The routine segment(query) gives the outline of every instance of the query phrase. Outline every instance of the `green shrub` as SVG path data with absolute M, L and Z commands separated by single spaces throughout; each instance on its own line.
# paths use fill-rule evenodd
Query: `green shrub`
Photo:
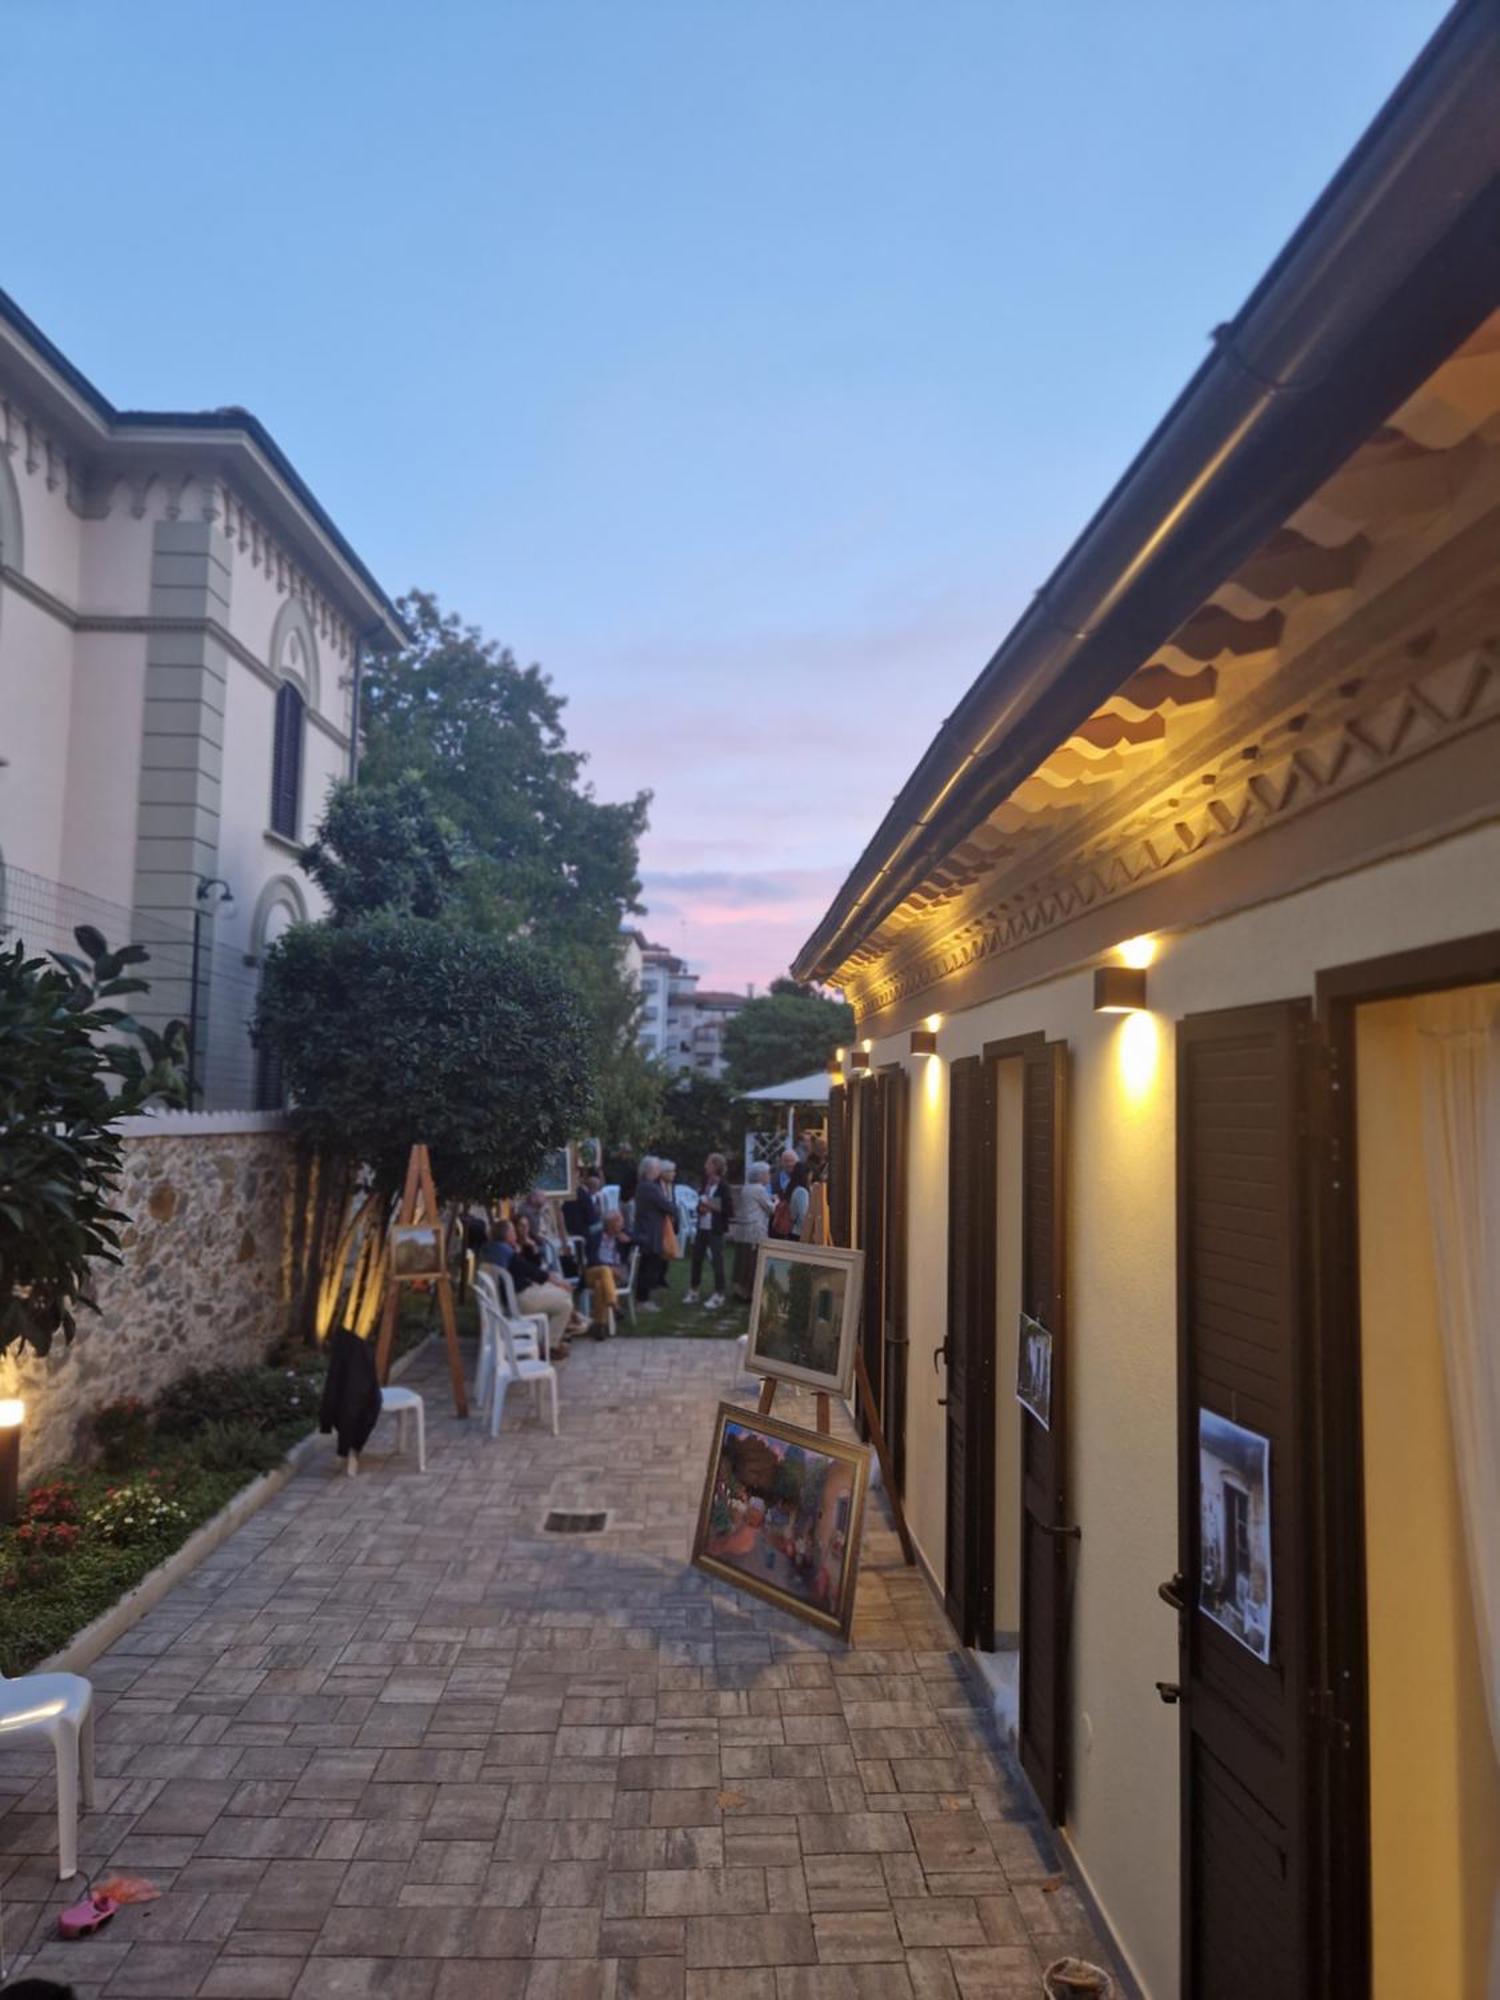
M 210 1422 L 246 1423 L 270 1432 L 309 1427 L 317 1412 L 319 1392 L 316 1376 L 302 1369 L 261 1367 L 245 1369 L 221 1368 L 193 1372 L 182 1377 L 165 1392 L 157 1404 L 156 1429 L 166 1438 L 191 1438 Z
M 235 1473 L 247 1478 L 263 1473 L 280 1463 L 285 1454 L 280 1437 L 243 1418 L 209 1423 L 193 1441 L 193 1456 L 208 1472 Z
M 90 1535 L 119 1546 L 179 1541 L 192 1522 L 189 1511 L 180 1500 L 162 1491 L 159 1477 L 150 1474 L 109 1490 L 85 1516 L 84 1525 Z
M 91 1427 L 104 1469 L 115 1474 L 129 1472 L 142 1464 L 150 1454 L 151 1438 L 151 1418 L 145 1403 L 134 1397 L 123 1399 L 105 1406 L 93 1416 Z

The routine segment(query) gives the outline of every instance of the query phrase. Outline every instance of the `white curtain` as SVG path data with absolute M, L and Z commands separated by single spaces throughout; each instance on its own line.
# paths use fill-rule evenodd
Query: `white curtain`
M 1491 990 L 1430 995 L 1417 1005 L 1425 1161 L 1456 1468 L 1492 1740 L 1500 1758 L 1500 1001 Z M 1498 1884 L 1492 1925 L 1489 1993 L 1500 1996 L 1500 1891 Z

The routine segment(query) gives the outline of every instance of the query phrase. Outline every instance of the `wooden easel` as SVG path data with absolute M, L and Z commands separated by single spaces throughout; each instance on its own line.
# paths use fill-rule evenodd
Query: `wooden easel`
M 887 1446 L 862 1353 L 856 1345 L 855 1356 L 855 1384 L 857 1403 L 862 1406 L 865 1420 L 881 1471 L 883 1485 L 906 1562 L 915 1565 L 915 1554 L 899 1493 L 895 1484 Z M 830 1399 L 828 1392 L 816 1391 L 815 1430 L 820 1435 L 831 1436 Z M 764 1417 L 772 1411 L 779 1379 L 768 1376 L 763 1378 L 757 1412 Z
M 459 1348 L 451 1281 L 446 1268 L 434 1278 L 403 1280 L 392 1269 L 385 1297 L 376 1357 L 377 1378 L 383 1385 L 387 1379 L 402 1286 L 410 1282 L 435 1282 L 444 1328 L 456 1414 L 463 1419 L 468 1416 L 466 1384 Z M 400 1206 L 394 1226 L 425 1222 L 441 1227 L 442 1219 L 434 1188 L 427 1145 L 419 1144 L 411 1148 Z

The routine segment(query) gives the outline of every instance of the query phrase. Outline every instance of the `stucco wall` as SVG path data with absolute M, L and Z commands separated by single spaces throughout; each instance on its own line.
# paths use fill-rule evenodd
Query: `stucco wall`
M 906 1061 L 913 1071 L 910 1199 L 908 1513 L 924 1557 L 940 1580 L 944 1561 L 944 1387 L 929 1358 L 945 1335 L 948 1064 L 993 1040 L 1041 1029 L 1070 1043 L 1069 1280 L 1070 1284 L 1069 1479 L 1082 1534 L 1073 1611 L 1073 1794 L 1067 1831 L 1079 1864 L 1152 2000 L 1178 1994 L 1178 1717 L 1157 1698 L 1154 1682 L 1177 1678 L 1175 1619 L 1156 1594 L 1177 1566 L 1174 1022 L 1184 1014 L 1313 993 L 1317 969 L 1494 928 L 1500 868 L 1500 827 L 1493 825 L 1192 932 L 1163 937 L 1149 974 L 1149 1014 L 1095 1015 L 1088 969 L 940 1020 L 938 1062 L 908 1057 L 905 1034 L 875 1042 L 872 1064 Z
M 123 1267 L 99 1266 L 98 1313 L 82 1313 L 72 1346 L 57 1345 L 47 1359 L 0 1359 L 0 1395 L 24 1397 L 23 1477 L 27 1482 L 86 1447 L 88 1419 L 99 1407 L 129 1394 L 149 1401 L 180 1375 L 194 1368 L 257 1362 L 285 1328 L 291 1144 L 284 1131 L 269 1129 L 128 1138 L 118 1207 L 132 1218 L 122 1237 Z

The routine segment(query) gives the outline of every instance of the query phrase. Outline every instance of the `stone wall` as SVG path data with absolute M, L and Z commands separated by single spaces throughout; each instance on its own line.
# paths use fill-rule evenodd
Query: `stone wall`
M 80 1312 L 78 1334 L 69 1347 L 59 1342 L 47 1359 L 0 1359 L 0 1395 L 25 1399 L 22 1483 L 76 1455 L 88 1455 L 88 1422 L 97 1408 L 129 1394 L 149 1401 L 189 1369 L 256 1362 L 284 1330 L 288 1298 L 292 1146 L 281 1118 L 259 1114 L 139 1118 L 126 1122 L 125 1169 L 116 1205 L 132 1219 L 122 1233 L 123 1266 L 99 1266 L 98 1313 Z

